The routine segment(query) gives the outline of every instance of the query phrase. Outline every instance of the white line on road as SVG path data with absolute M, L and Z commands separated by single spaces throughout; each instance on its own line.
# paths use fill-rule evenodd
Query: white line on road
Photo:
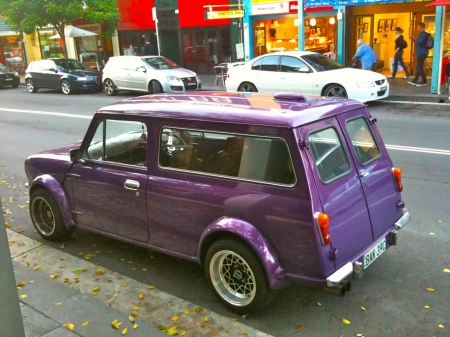
M 427 148 L 410 147 L 406 146 L 390 145 L 386 144 L 386 148 L 392 150 L 416 152 L 426 153 L 433 154 L 450 155 L 450 150 L 431 149 Z M 64 117 L 75 118 L 92 119 L 92 116 L 79 115 L 75 114 L 68 114 L 64 113 L 50 112 L 30 110 L 14 109 L 0 108 L 0 111 L 13 112 L 18 112 L 34 114 L 49 115 Z
M 392 104 L 408 104 L 427 105 L 449 105 L 449 103 L 445 103 L 427 102 L 407 101 L 393 101 L 380 100 L 376 101 L 376 102 Z M 450 97 L 449 98 L 450 100 Z

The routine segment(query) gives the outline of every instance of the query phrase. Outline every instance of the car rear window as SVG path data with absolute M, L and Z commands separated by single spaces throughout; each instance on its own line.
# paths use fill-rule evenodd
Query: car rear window
M 209 131 L 187 130 L 167 127 L 161 130 L 160 137 L 159 165 L 163 168 L 195 172 L 207 175 L 215 175 L 242 180 L 292 186 L 296 183 L 296 179 L 291 158 L 286 142 L 282 139 L 256 136 L 231 134 Z
M 365 165 L 371 162 L 380 156 L 380 151 L 378 145 L 377 145 L 370 128 L 365 118 L 361 117 L 356 119 L 351 120 L 346 123 L 346 127 L 348 135 L 352 143 L 357 158 L 361 165 Z
M 331 127 L 316 132 L 310 133 L 308 139 L 310 150 L 313 156 L 318 173 L 321 180 L 324 184 L 330 183 L 348 174 L 351 170 L 348 158 L 345 152 L 340 139 L 335 129 Z

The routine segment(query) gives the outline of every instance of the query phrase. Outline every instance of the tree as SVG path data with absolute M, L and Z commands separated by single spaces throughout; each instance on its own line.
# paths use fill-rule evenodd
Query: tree
M 50 25 L 54 27 L 62 38 L 63 37 L 65 27 L 71 24 L 71 22 L 77 19 L 85 19 L 92 23 L 103 25 L 103 36 L 106 38 L 111 37 L 115 31 L 120 19 L 118 10 L 116 0 L 0 0 L 0 15 L 5 17 L 8 24 L 15 30 L 21 33 L 31 34 L 37 29 Z M 64 41 L 63 47 L 64 55 L 67 56 L 67 49 Z

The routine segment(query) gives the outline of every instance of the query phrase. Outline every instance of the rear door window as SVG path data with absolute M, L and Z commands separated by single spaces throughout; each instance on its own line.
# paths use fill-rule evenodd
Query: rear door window
M 380 150 L 376 142 L 365 118 L 361 117 L 356 119 L 351 120 L 346 123 L 346 129 L 349 137 L 351 141 L 357 158 L 360 164 L 364 166 L 371 162 L 380 156 Z
M 336 131 L 332 126 L 309 134 L 308 141 L 320 179 L 324 184 L 328 184 L 348 174 L 351 170 L 348 158 L 343 148 L 342 143 Z
M 261 68 L 262 71 L 278 71 L 279 56 L 267 56 L 262 59 L 262 63 Z

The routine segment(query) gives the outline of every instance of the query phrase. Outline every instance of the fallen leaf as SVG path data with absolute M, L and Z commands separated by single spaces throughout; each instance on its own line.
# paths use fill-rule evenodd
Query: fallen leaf
M 64 281 L 65 282 L 69 282 L 69 279 L 68 278 L 64 278 L 63 282 Z
M 348 320 L 343 318 L 342 321 L 343 323 L 348 325 L 352 323 Z
M 128 286 L 128 283 L 126 282 L 121 286 L 126 287 Z
M 104 273 L 102 269 L 98 269 L 95 274 L 98 275 L 103 275 Z
M 138 313 L 134 311 L 130 313 L 132 314 L 130 315 L 137 317 L 138 315 Z
M 155 289 L 155 287 L 150 285 L 149 284 L 148 289 Z
M 435 236 L 435 233 L 434 232 L 430 232 L 429 235 L 431 236 Z
M 23 209 L 23 208 L 27 206 L 24 205 L 18 205 L 16 206 Z
M 38 256 L 41 256 L 42 254 L 42 252 L 40 252 L 39 251 Z
M 17 290 L 22 290 L 22 288 L 21 287 L 17 287 L 16 286 Z
M 430 307 L 427 305 L 424 306 L 425 309 L 429 309 Z
M 66 267 L 63 265 L 62 266 L 58 267 L 62 269 Z
M 122 331 L 122 335 L 123 335 L 127 334 L 128 330 L 128 328 L 126 328 Z
M 430 292 L 434 292 L 436 290 L 432 288 L 428 288 L 426 289 Z
M 189 315 L 190 314 L 189 310 L 185 309 L 187 310 L 184 310 L 184 313 L 185 315 Z
M 23 230 L 18 230 L 17 233 L 21 233 L 25 231 Z
M 185 336 L 186 335 L 186 331 L 183 331 L 181 334 L 181 336 Z
M 88 321 L 87 321 L 83 323 L 82 326 L 83 327 L 87 326 L 89 323 Z
M 135 321 L 135 320 L 132 316 L 128 316 L 130 317 L 128 318 L 131 323 L 134 323 Z
M 173 321 L 177 321 L 179 318 L 179 316 L 174 316 L 170 319 Z
M 198 313 L 203 311 L 204 310 L 200 307 L 197 307 L 193 310 Z
M 118 322 L 117 318 L 116 320 L 114 320 L 111 324 L 113 328 L 118 329 L 119 329 L 119 328 L 122 323 L 123 322 Z
M 90 295 L 94 297 L 98 295 L 96 294 L 98 293 L 94 292 Z
M 204 319 L 205 322 L 208 322 L 209 320 L 208 316 L 205 316 Z
M 134 307 L 133 310 L 139 311 L 140 309 L 140 307 Z
M 62 302 L 59 302 L 54 305 L 58 306 L 62 306 Z
M 244 320 L 247 316 L 248 315 L 242 315 L 242 317 Z
M 357 337 L 364 337 L 364 335 L 362 334 L 357 334 Z
M 72 273 L 76 274 L 80 274 L 87 271 L 85 268 L 80 269 L 72 270 Z
M 366 311 L 365 307 L 362 306 L 360 307 L 361 311 Z
M 447 268 L 443 270 L 443 272 L 448 273 L 450 273 L 450 269 L 447 269 Z
M 28 295 L 24 294 L 19 296 L 23 299 L 27 298 L 27 296 Z
M 132 264 L 134 262 L 132 261 L 128 261 L 128 264 Z
M 176 325 L 170 328 L 165 331 L 166 333 L 172 336 L 177 334 L 177 330 L 178 326 Z
M 317 302 L 317 306 L 321 306 L 321 303 L 319 302 Z
M 147 271 L 147 269 L 145 268 L 141 269 L 144 271 Z
M 39 268 L 41 267 L 37 266 L 33 269 L 36 271 L 40 269 Z
M 237 322 L 237 319 L 236 318 L 232 318 L 230 319 L 234 322 Z
M 53 274 L 49 276 L 51 277 L 49 278 L 54 279 L 58 277 L 58 275 L 57 274 Z
M 140 299 L 144 299 L 144 295 L 142 294 L 138 294 L 138 298 Z
M 440 324 L 437 326 L 442 329 L 444 328 L 444 325 Z
M 19 282 L 17 285 L 17 287 L 21 287 L 27 284 L 24 282 Z
M 64 242 L 60 247 L 61 249 L 65 249 L 66 248 Z
M 73 331 L 75 327 L 74 324 L 70 323 L 69 322 L 67 328 L 72 331 L 72 329 Z
M 101 287 L 97 286 L 95 287 L 94 287 L 93 291 L 95 292 L 100 290 L 100 288 Z
M 167 330 L 167 328 L 163 325 L 158 325 L 157 328 L 158 329 L 162 331 Z
M 296 326 L 296 329 L 301 330 L 305 327 L 304 326 L 300 324 Z
M 11 227 L 11 224 L 10 223 L 6 223 L 6 227 Z
M 248 334 L 245 330 L 244 332 L 243 330 L 242 335 L 248 335 Z

